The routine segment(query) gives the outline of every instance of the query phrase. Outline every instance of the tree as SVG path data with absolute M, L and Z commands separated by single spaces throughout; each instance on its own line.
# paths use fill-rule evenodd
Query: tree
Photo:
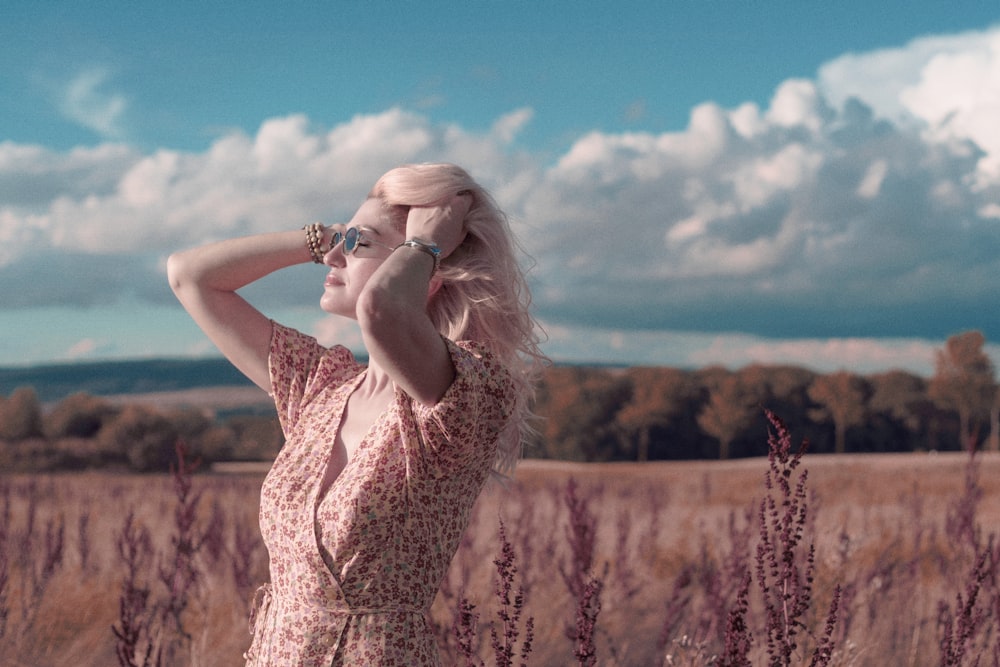
M 921 428 L 924 411 L 920 409 L 920 403 L 926 400 L 926 382 L 918 376 L 901 370 L 893 370 L 870 377 L 872 391 L 868 407 L 873 411 L 882 412 L 901 423 L 912 431 L 917 431 Z
M 140 472 L 166 471 L 174 457 L 174 448 L 178 439 L 178 432 L 172 423 L 163 415 L 147 407 L 137 404 L 128 406 L 112 421 L 99 432 L 98 438 L 104 448 L 109 451 L 123 452 L 133 470 Z
M 665 368 L 635 367 L 625 373 L 632 386 L 631 398 L 618 412 L 615 418 L 621 431 L 629 441 L 634 443 L 636 461 L 648 461 L 650 456 L 650 447 L 653 431 L 664 431 L 691 401 L 695 391 L 688 373 L 679 369 Z
M 107 401 L 84 392 L 77 392 L 61 400 L 45 419 L 44 428 L 46 436 L 52 439 L 67 437 L 76 438 L 93 438 L 107 422 L 116 414 L 116 410 Z
M 243 415 L 237 415 L 226 420 L 225 426 L 233 431 L 235 439 L 231 453 L 231 457 L 237 460 L 273 460 L 277 455 L 284 441 L 284 437 L 277 416 Z
M 863 424 L 866 416 L 866 403 L 870 389 L 862 378 L 846 371 L 839 371 L 834 373 L 818 376 L 809 387 L 808 396 L 822 407 L 814 411 L 815 417 L 822 420 L 828 419 L 833 421 L 835 430 L 835 453 L 842 453 L 846 452 L 846 433 L 849 428 Z
M 808 402 L 807 392 L 808 388 L 816 378 L 816 373 L 807 369 L 795 366 L 787 366 L 780 365 L 761 367 L 766 378 L 770 402 L 775 402 L 767 407 L 776 414 L 790 413 L 789 417 L 806 412 L 806 406 Z M 791 423 L 786 420 L 786 424 Z
M 628 397 L 628 386 L 623 377 L 605 370 L 576 367 L 554 367 L 547 371 L 540 389 L 536 411 L 544 419 L 542 429 L 546 456 L 570 460 L 605 461 L 617 458 L 618 433 L 615 427 L 615 416 Z
M 915 443 L 927 437 L 928 425 L 935 409 L 933 403 L 927 398 L 927 381 L 923 378 L 903 370 L 893 370 L 870 376 L 869 381 L 872 391 L 868 404 L 869 412 L 869 423 L 881 420 L 890 425 L 895 439 L 904 441 L 896 444 L 896 448 L 907 449 Z M 929 444 L 924 440 L 923 445 Z
M 234 431 L 227 426 L 213 426 L 200 433 L 192 452 L 207 462 L 225 461 L 233 458 L 237 443 Z
M 11 441 L 24 440 L 42 435 L 42 419 L 40 403 L 33 387 L 19 387 L 6 399 L 0 400 L 0 438 Z
M 719 459 L 728 459 L 730 454 L 730 445 L 749 425 L 752 418 L 756 411 L 754 396 L 740 375 L 731 374 L 722 378 L 710 392 L 708 401 L 699 414 L 697 420 L 700 427 L 711 436 L 719 439 Z
M 980 422 L 986 418 L 993 403 L 996 391 L 993 363 L 983 350 L 986 338 L 978 331 L 968 331 L 949 337 L 943 349 L 936 352 L 935 373 L 930 382 L 929 393 L 932 400 L 944 409 L 957 411 L 959 418 L 959 437 L 962 444 L 973 442 L 973 422 Z

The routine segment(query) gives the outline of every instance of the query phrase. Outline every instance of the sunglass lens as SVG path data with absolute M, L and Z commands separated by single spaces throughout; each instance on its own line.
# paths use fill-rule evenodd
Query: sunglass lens
M 344 249 L 345 254 L 352 253 L 355 249 L 357 245 L 359 234 L 357 228 L 352 227 L 347 230 L 344 236 Z

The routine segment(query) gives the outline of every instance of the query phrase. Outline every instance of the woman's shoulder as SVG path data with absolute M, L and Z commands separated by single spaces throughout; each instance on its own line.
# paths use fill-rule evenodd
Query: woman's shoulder
M 273 325 L 273 335 L 271 347 L 272 363 L 277 358 L 285 358 L 287 363 L 303 371 L 323 374 L 332 372 L 338 374 L 359 372 L 365 365 L 358 361 L 352 351 L 343 345 L 324 346 L 315 337 L 276 322 Z
M 481 341 L 465 339 L 453 341 L 446 338 L 445 341 L 448 346 L 453 362 L 456 366 L 460 363 L 489 368 L 498 371 L 505 370 L 506 365 L 497 353 L 487 344 Z
M 465 340 L 451 341 L 446 339 L 458 380 L 453 386 L 458 385 L 466 390 L 475 385 L 493 388 L 493 391 L 500 390 L 506 393 L 512 390 L 513 382 L 513 370 L 507 360 L 485 343 L 474 340 Z

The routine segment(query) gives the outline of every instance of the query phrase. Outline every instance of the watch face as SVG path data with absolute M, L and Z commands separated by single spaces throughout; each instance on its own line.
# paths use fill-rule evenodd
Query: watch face
M 431 252 L 435 255 L 439 255 L 441 251 L 438 246 L 420 241 L 414 240 L 410 240 L 406 242 L 408 246 L 409 245 L 424 249 Z

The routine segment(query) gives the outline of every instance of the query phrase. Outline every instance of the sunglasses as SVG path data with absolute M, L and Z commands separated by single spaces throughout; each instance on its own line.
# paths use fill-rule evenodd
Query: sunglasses
M 346 255 L 351 254 L 355 254 L 358 248 L 363 246 L 374 245 L 380 246 L 392 250 L 396 249 L 394 247 L 369 239 L 361 234 L 360 230 L 355 227 L 350 227 L 343 234 L 339 231 L 334 232 L 331 242 L 331 250 L 343 241 L 342 252 Z

